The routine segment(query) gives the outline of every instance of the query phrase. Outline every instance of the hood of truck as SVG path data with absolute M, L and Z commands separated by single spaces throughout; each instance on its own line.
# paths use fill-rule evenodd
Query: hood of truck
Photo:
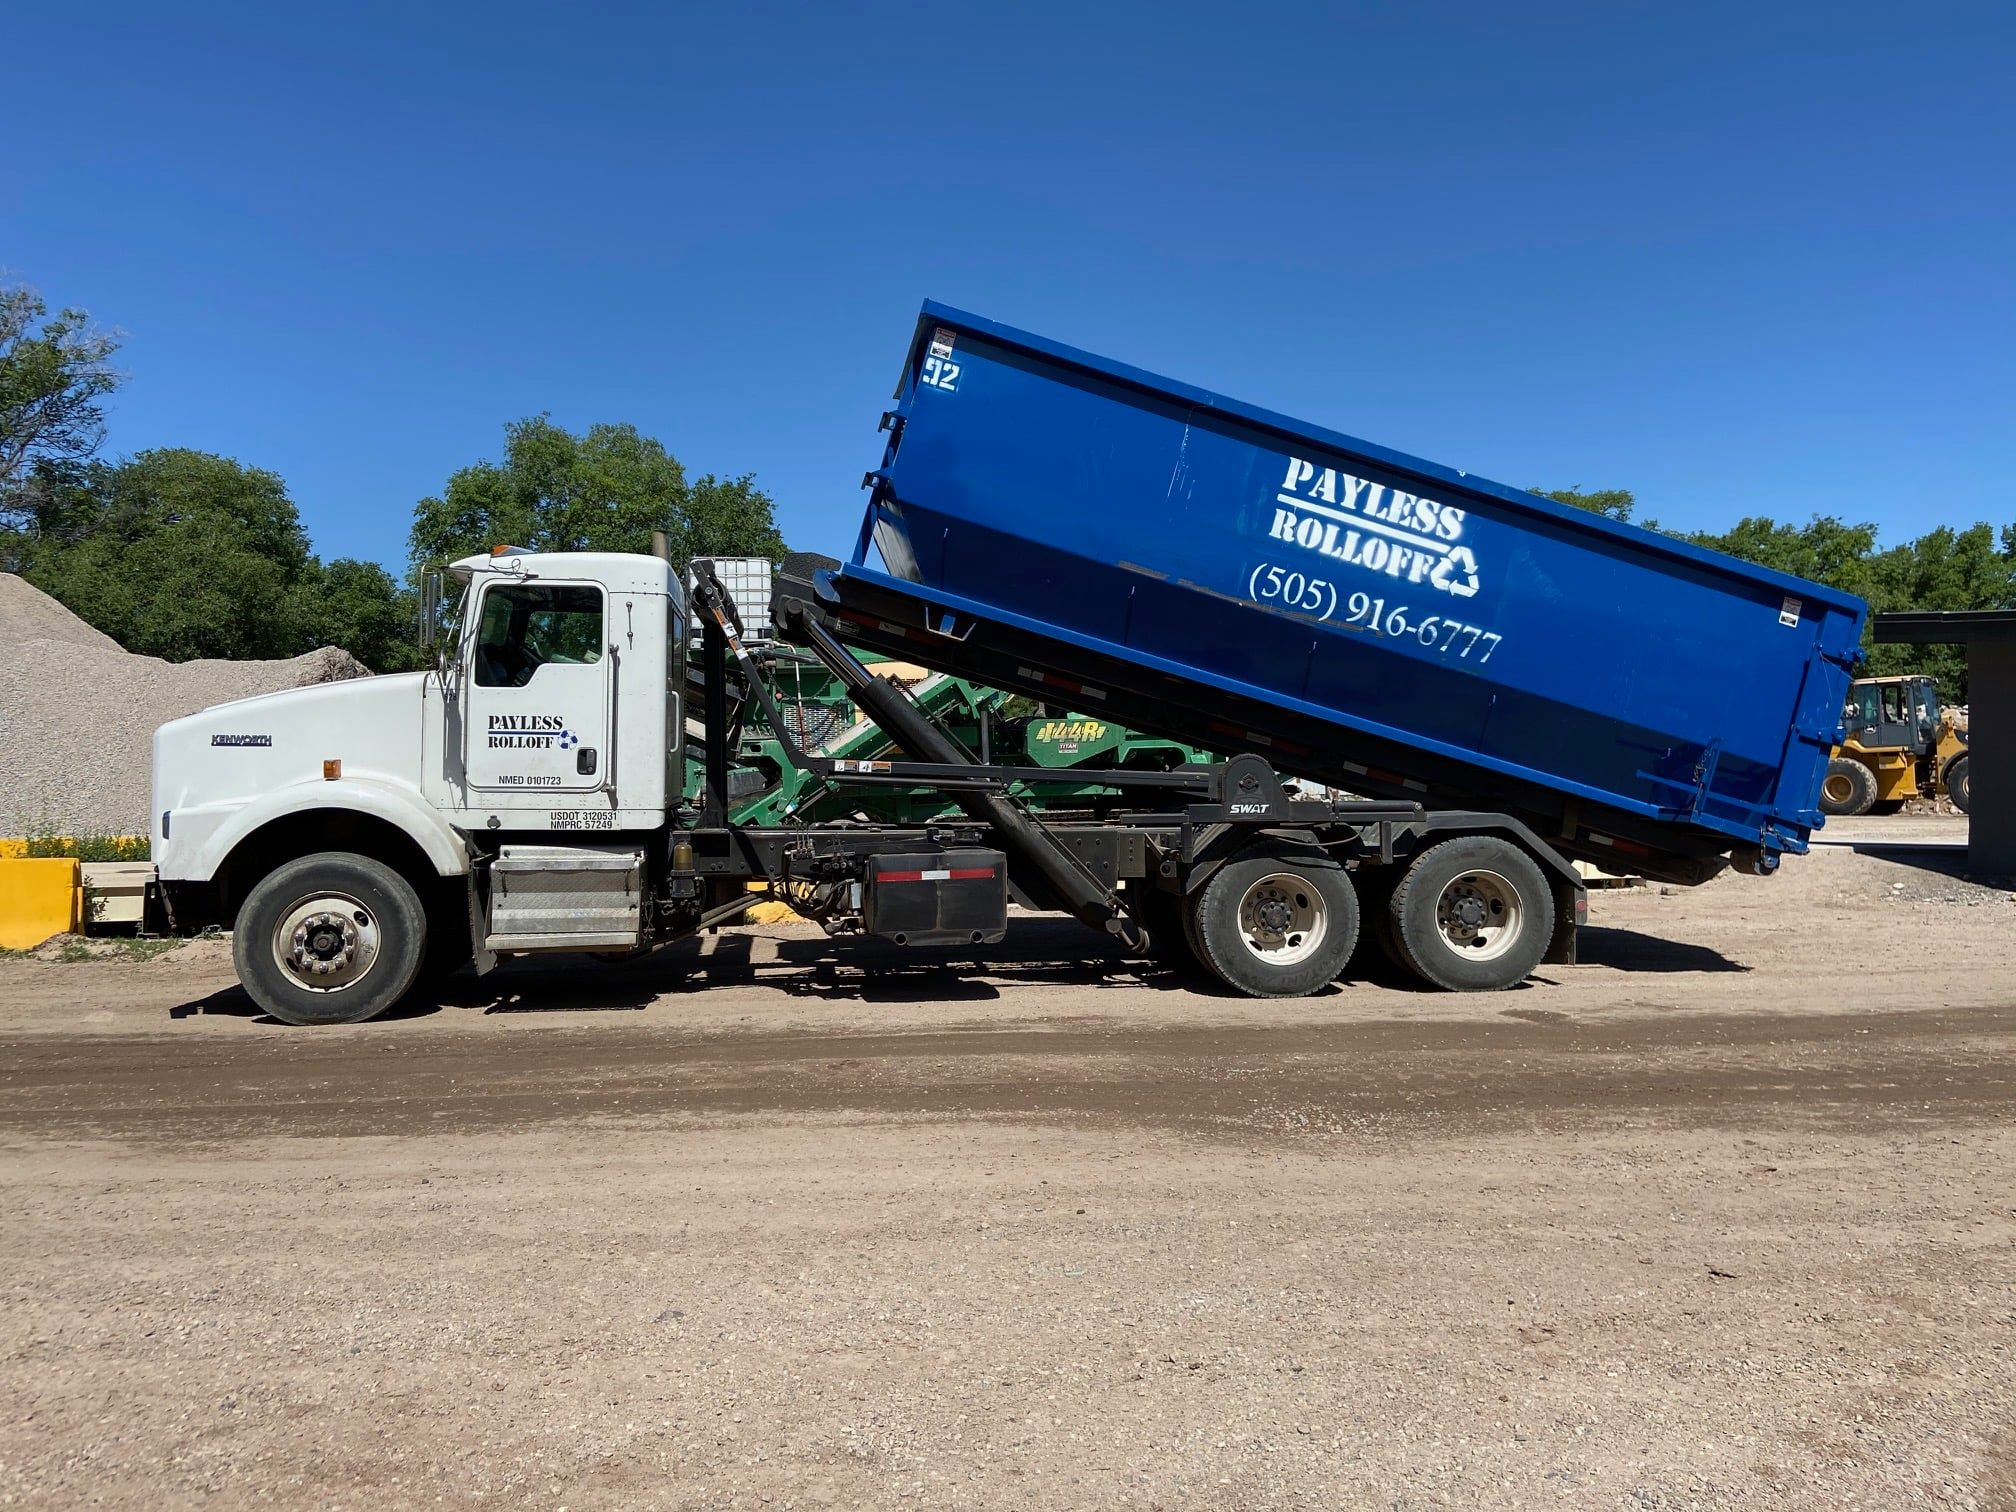
M 175 875 L 174 857 L 189 854 L 249 802 L 288 787 L 325 781 L 325 762 L 339 762 L 342 778 L 381 781 L 418 792 L 422 771 L 424 687 L 428 673 L 368 677 L 313 685 L 220 704 L 159 726 L 153 741 L 153 854 L 165 877 Z

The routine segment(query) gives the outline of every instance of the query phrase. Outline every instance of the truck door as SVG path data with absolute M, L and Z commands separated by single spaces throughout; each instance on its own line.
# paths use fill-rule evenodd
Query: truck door
M 608 778 L 611 689 L 603 588 L 595 583 L 536 581 L 484 581 L 477 604 L 464 735 L 466 777 L 471 790 L 576 793 L 599 789 Z

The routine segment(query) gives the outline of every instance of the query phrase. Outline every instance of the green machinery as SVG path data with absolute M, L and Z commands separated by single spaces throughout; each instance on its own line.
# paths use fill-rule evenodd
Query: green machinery
M 1116 795 L 1083 774 L 1101 769 L 1162 770 L 1215 759 L 1211 753 L 1173 741 L 1144 735 L 1092 715 L 1010 712 L 1010 696 L 957 677 L 929 673 L 870 655 L 862 658 L 870 668 L 889 667 L 921 710 L 983 761 L 1057 770 L 1057 779 L 1016 784 L 1010 792 L 1038 811 L 1099 811 Z M 754 724 L 745 731 L 737 755 L 736 789 L 762 784 L 760 791 L 739 798 L 731 809 L 733 822 L 746 825 L 817 824 L 857 815 L 889 823 L 920 823 L 954 811 L 942 788 L 858 784 L 810 775 L 792 765 L 774 731 Z M 801 749 L 836 758 L 867 760 L 888 756 L 895 744 L 881 728 L 857 713 L 839 683 L 818 664 L 779 648 L 766 657 L 769 682 L 780 711 Z

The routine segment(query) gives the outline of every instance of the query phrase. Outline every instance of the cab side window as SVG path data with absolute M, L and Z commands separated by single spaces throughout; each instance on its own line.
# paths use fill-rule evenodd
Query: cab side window
M 484 597 L 475 650 L 475 683 L 483 687 L 526 687 L 540 667 L 549 664 L 593 664 L 601 659 L 603 643 L 603 591 L 595 586 L 528 583 L 490 586 Z

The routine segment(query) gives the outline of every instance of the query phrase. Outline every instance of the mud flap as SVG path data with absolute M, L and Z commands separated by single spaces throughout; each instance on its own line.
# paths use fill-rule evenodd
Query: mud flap
M 1554 882 L 1555 926 L 1542 962 L 1552 964 L 1576 964 L 1579 927 L 1587 922 L 1588 903 L 1586 887 L 1557 878 Z
M 470 933 L 473 969 L 478 976 L 486 975 L 496 968 L 497 955 L 487 947 L 488 924 L 484 909 L 478 896 L 476 875 L 473 869 L 465 875 L 464 897 L 467 927 Z

